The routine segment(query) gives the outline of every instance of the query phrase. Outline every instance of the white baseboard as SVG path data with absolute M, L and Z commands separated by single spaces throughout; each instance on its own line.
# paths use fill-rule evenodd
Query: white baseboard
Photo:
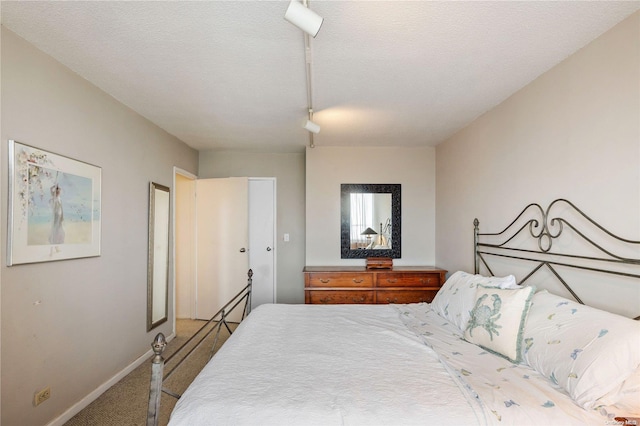
M 153 355 L 153 351 L 150 348 L 148 351 L 122 370 L 72 406 L 61 415 L 46 425 L 49 426 L 62 426 L 99 397 L 110 388 L 130 373 L 136 368 L 145 362 Z M 175 331 L 167 338 L 167 342 L 171 341 L 175 336 Z

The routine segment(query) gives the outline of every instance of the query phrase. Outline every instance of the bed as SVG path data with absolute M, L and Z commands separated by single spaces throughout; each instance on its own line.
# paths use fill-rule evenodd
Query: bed
M 566 200 L 555 200 L 546 210 L 537 204 L 529 204 L 508 227 L 497 233 L 480 233 L 477 219 L 474 224 L 475 271 L 452 273 L 431 304 L 383 305 L 262 305 L 249 314 L 177 401 L 169 425 L 343 425 L 486 424 L 535 425 L 636 424 L 640 417 L 640 322 L 582 304 L 578 292 L 562 275 L 567 268 L 626 280 L 625 285 L 639 285 L 640 256 L 617 255 L 598 238 L 576 227 L 573 220 L 579 218 L 631 253 L 637 253 L 640 242 L 616 237 Z M 154 339 L 154 359 L 148 425 L 156 422 L 154 401 L 161 388 L 163 336 Z M 559 296 L 530 284 L 542 269 L 557 279 L 571 298 Z M 502 267 L 507 262 L 532 263 L 531 270 L 517 281 L 515 275 L 493 275 L 491 257 Z M 555 249 L 568 234 L 590 248 L 587 252 L 564 254 Z M 228 306 L 239 306 L 247 312 L 252 276 L 248 284 Z M 226 326 L 225 309 L 216 320 L 217 330 Z M 571 220 L 553 215 L 554 208 L 572 216 Z M 533 248 L 522 240 L 534 240 Z

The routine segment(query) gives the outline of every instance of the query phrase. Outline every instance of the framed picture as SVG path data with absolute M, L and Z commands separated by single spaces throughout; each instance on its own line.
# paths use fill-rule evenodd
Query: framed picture
M 19 264 L 53 261 L 96 256 L 100 256 L 101 220 L 101 168 L 93 165 L 10 140 L 8 161 L 9 167 L 8 257 L 7 262 L 8 266 Z

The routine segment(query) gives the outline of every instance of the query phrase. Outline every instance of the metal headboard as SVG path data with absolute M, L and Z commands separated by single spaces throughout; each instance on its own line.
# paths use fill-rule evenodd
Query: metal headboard
M 545 210 L 538 203 L 532 203 L 525 207 L 517 217 L 502 231 L 495 233 L 479 233 L 479 219 L 474 219 L 474 270 L 477 275 L 483 267 L 490 275 L 494 275 L 488 261 L 489 257 L 507 258 L 533 263 L 533 269 L 520 281 L 520 285 L 524 283 L 534 274 L 542 268 L 547 268 L 578 303 L 585 304 L 558 271 L 558 267 L 565 267 L 632 278 L 640 280 L 640 260 L 637 256 L 640 242 L 620 237 L 603 227 L 568 200 L 564 199 L 555 199 Z M 588 254 L 569 253 L 554 251 L 554 242 L 560 243 L 561 238 L 570 233 L 572 241 L 587 248 Z M 551 211 L 554 206 L 561 211 L 562 216 L 551 215 Z M 528 238 L 529 245 L 523 248 L 521 242 Z M 616 245 L 616 250 L 604 247 L 612 244 Z M 580 228 L 574 223 L 579 223 L 585 226 Z M 634 257 L 623 253 L 636 253 Z M 590 227 L 590 234 L 585 227 Z

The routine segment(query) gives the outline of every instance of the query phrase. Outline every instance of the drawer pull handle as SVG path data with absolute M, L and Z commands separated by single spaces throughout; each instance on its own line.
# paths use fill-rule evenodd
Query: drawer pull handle
M 432 279 L 431 278 L 423 279 L 425 278 L 420 278 L 420 282 L 423 284 L 427 284 L 431 283 Z
M 397 298 L 389 299 L 391 298 L 386 298 L 387 303 L 397 303 Z
M 326 304 L 326 303 L 330 303 L 331 302 L 331 298 L 330 297 L 326 297 L 326 298 L 319 299 L 320 302 Z
M 397 279 L 387 279 L 387 282 L 390 283 L 396 283 L 397 281 Z
M 363 279 L 358 279 L 354 278 L 353 281 L 355 283 L 361 283 L 365 280 Z
M 358 299 L 354 297 L 352 299 L 353 302 L 356 303 L 361 303 L 365 301 L 365 297 L 364 296 Z
M 325 284 L 330 282 L 330 279 L 320 279 L 320 282 L 325 283 Z

